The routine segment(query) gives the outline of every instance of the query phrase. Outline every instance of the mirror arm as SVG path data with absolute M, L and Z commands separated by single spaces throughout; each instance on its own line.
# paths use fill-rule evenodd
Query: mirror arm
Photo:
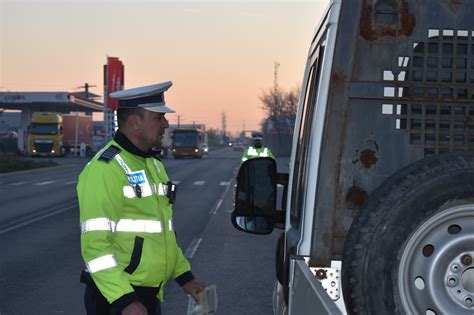
M 276 209 L 275 214 L 275 223 L 274 227 L 278 229 L 284 229 L 285 227 L 286 215 L 286 210 L 287 194 L 288 188 L 289 174 L 287 173 L 277 173 L 277 184 L 279 184 L 283 186 L 284 187 L 283 191 L 282 200 L 282 209 Z
M 280 184 L 286 187 L 288 183 L 289 179 L 289 174 L 287 173 L 277 173 L 277 184 Z

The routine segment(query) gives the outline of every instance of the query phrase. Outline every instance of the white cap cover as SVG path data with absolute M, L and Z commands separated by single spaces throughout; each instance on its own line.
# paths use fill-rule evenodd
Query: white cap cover
M 176 112 L 165 104 L 164 96 L 164 92 L 168 90 L 172 85 L 172 81 L 168 81 L 162 83 L 146 86 L 123 90 L 111 93 L 110 97 L 118 99 L 119 103 L 118 108 L 143 108 L 150 111 L 161 113 L 172 113 Z

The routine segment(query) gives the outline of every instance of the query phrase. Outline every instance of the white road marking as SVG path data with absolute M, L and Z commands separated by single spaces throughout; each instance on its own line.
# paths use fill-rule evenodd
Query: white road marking
M 18 182 L 7 184 L 10 186 L 16 186 L 21 185 L 26 183 L 28 182 L 23 181 L 22 182 Z
M 214 207 L 211 209 L 210 214 L 214 215 L 217 211 L 221 205 L 223 200 L 224 199 L 219 199 Z
M 192 258 L 196 252 L 202 240 L 202 238 L 194 238 L 190 245 L 188 247 L 185 253 L 185 257 L 190 258 Z
M 56 181 L 44 181 L 46 182 L 42 182 L 34 184 L 35 185 L 39 185 L 37 186 L 41 185 L 45 185 L 54 183 Z
M 172 181 L 173 184 L 178 185 L 180 182 L 181 181 Z
M 197 181 L 192 184 L 194 185 L 204 185 L 205 183 L 205 181 Z
M 2 229 L 0 229 L 0 235 L 5 233 L 19 228 L 30 224 L 41 220 L 46 218 L 75 208 L 78 206 L 77 203 L 73 204 L 65 207 L 39 216 L 34 218 L 23 221 L 10 226 L 10 227 Z
M 216 205 L 211 209 L 210 213 L 211 215 L 215 215 L 220 207 L 226 195 L 227 194 L 233 180 L 233 178 L 232 178 L 227 182 L 221 182 L 221 184 L 223 183 L 227 183 L 227 187 L 226 188 L 221 196 L 221 198 L 217 200 Z
M 224 182 L 220 182 L 220 186 L 227 186 L 231 183 L 229 182 L 227 182 L 223 181 Z
M 75 184 L 78 182 L 76 181 L 69 181 L 65 183 L 66 185 Z

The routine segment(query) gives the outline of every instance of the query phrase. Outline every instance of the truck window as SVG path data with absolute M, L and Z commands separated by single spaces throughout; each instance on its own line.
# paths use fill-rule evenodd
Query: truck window
M 54 135 L 58 134 L 58 124 L 56 123 L 32 123 L 31 126 L 30 130 L 31 134 L 40 135 Z
M 318 46 L 313 54 L 314 61 L 309 73 L 307 83 L 305 90 L 305 97 L 302 109 L 301 121 L 298 136 L 293 177 L 290 219 L 291 225 L 295 228 L 299 228 L 301 213 L 304 197 L 306 178 L 306 173 L 310 139 L 310 130 L 312 127 L 314 113 L 317 105 L 316 102 L 319 88 L 321 59 L 323 59 L 324 51 L 324 40 L 325 36 L 322 36 L 322 43 Z

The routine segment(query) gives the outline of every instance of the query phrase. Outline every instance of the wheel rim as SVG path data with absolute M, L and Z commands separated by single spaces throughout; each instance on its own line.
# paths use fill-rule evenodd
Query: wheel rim
M 403 251 L 398 272 L 398 284 L 401 302 L 405 312 L 430 315 L 441 314 L 473 314 L 474 308 L 474 203 L 444 210 L 431 217 L 416 230 L 409 240 Z

